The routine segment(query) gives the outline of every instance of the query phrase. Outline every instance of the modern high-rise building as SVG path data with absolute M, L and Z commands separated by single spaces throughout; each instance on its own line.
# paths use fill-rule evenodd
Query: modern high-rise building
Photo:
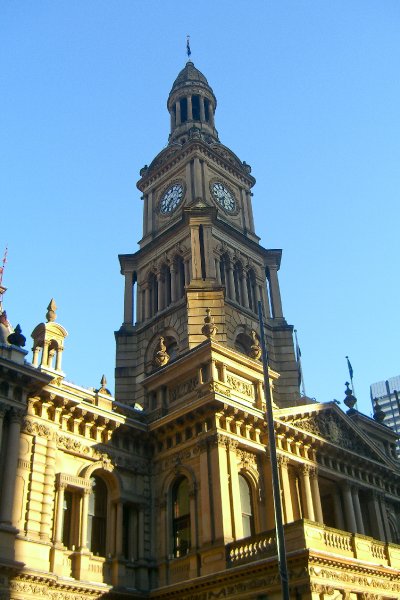
M 282 598 L 277 551 L 271 471 L 277 464 L 284 525 L 291 600 L 399 600 L 400 596 L 400 465 L 396 455 L 396 436 L 390 428 L 354 410 L 350 389 L 347 394 L 347 414 L 333 402 L 318 403 L 301 396 L 291 328 L 284 317 L 279 286 L 281 250 L 263 248 L 255 228 L 252 210 L 254 178 L 250 166 L 220 141 L 215 122 L 217 100 L 204 75 L 189 60 L 174 82 L 167 102 L 171 128 L 168 144 L 140 173 L 139 187 L 143 212 L 143 236 L 135 253 L 120 256 L 121 271 L 125 279 L 124 321 L 116 334 L 116 397 L 111 396 L 104 378 L 94 392 L 68 382 L 62 369 L 63 351 L 68 352 L 67 330 L 57 322 L 56 305 L 51 300 L 44 321 L 33 330 L 33 355 L 28 360 L 19 328 L 12 334 L 4 311 L 0 319 L 0 599 L 84 600 L 88 599 L 277 600 Z M 277 460 L 271 463 L 266 416 L 266 400 L 257 309 L 260 301 L 264 316 L 264 330 L 269 356 L 269 387 L 272 398 Z
M 384 414 L 383 422 L 394 430 L 399 438 L 400 436 L 400 376 L 396 376 L 391 378 L 371 384 L 370 389 L 371 402 L 374 411 L 381 410 Z M 400 440 L 397 441 L 397 452 L 400 457 Z

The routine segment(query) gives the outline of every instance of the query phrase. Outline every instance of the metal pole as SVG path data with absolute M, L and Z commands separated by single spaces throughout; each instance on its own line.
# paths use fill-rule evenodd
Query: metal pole
M 277 460 L 275 435 L 271 395 L 270 390 L 268 366 L 268 359 L 264 331 L 264 326 L 261 300 L 258 303 L 258 312 L 260 327 L 260 339 L 261 343 L 264 377 L 264 388 L 266 404 L 266 412 L 265 416 L 267 423 L 272 476 L 273 498 L 274 503 L 275 521 L 276 537 L 278 557 L 278 562 L 282 591 L 282 600 L 290 600 L 288 574 L 287 567 L 285 543 L 282 513 L 282 509 L 279 478 Z

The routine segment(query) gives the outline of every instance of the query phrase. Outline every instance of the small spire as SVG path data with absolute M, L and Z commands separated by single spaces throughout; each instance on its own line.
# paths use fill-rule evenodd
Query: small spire
M 55 321 L 57 316 L 55 310 L 56 312 L 57 307 L 54 299 L 52 298 L 47 308 L 47 311 L 46 316 L 47 322 L 50 322 Z
M 190 59 L 191 54 L 190 41 L 190 35 L 187 35 L 186 46 L 186 51 L 189 61 Z
M 103 373 L 101 380 L 101 386 L 98 390 L 94 390 L 97 392 L 95 393 L 100 393 L 104 395 L 111 395 L 111 393 L 109 389 L 108 390 L 106 386 L 107 384 L 107 380 L 105 375 Z
M 345 382 L 346 387 L 345 394 L 346 396 L 344 400 L 344 403 L 349 409 L 348 413 L 352 413 L 355 412 L 354 407 L 357 402 L 357 398 L 353 395 L 352 390 L 349 386 L 349 382 Z

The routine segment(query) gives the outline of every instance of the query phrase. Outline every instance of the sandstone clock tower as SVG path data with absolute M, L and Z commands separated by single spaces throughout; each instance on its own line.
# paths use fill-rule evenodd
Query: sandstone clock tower
M 143 235 L 138 252 L 120 256 L 121 269 L 125 279 L 124 322 L 117 333 L 116 398 L 126 404 L 139 403 L 149 410 L 153 408 L 143 385 L 144 378 L 167 364 L 171 365 L 203 343 L 207 339 L 202 331 L 206 310 L 211 309 L 209 318 L 215 325 L 215 341 L 234 351 L 235 356 L 244 355 L 251 356 L 253 342 L 259 338 L 257 312 L 258 299 L 263 303 L 271 369 L 280 374 L 275 386 L 275 402 L 280 406 L 295 405 L 299 396 L 298 379 L 292 339 L 292 326 L 288 325 L 283 315 L 277 273 L 280 266 L 281 250 L 266 250 L 260 244 L 254 226 L 251 189 L 255 183 L 250 167 L 220 142 L 215 125 L 216 98 L 204 75 L 189 60 L 176 79 L 168 98 L 171 128 L 168 144 L 140 174 L 141 178 L 137 185 L 142 194 L 143 206 Z M 155 358 L 156 352 L 165 352 L 164 362 L 161 366 Z

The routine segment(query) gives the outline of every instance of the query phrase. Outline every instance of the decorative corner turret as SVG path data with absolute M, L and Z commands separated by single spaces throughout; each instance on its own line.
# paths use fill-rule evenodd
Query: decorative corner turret
M 64 347 L 64 340 L 68 335 L 67 331 L 59 324 L 55 322 L 57 306 L 52 298 L 47 308 L 46 318 L 48 322 L 39 324 L 34 330 L 31 335 L 33 339 L 33 366 L 37 367 L 42 370 L 47 371 L 61 373 L 62 354 Z

